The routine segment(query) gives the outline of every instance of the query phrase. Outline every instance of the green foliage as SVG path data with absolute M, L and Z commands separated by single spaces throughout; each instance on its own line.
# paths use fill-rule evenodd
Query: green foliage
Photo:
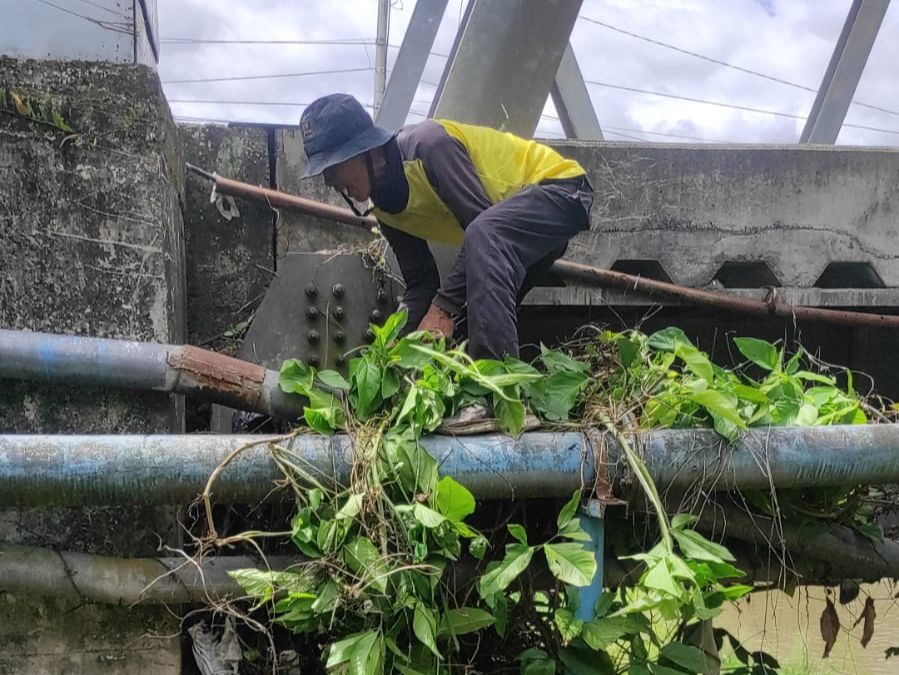
M 752 587 L 735 583 L 742 575 L 728 549 L 693 530 L 694 517 L 681 513 L 669 520 L 644 465 L 624 441 L 627 462 L 658 514 L 661 539 L 651 550 L 630 556 L 644 565 L 634 585 L 602 596 L 588 622 L 577 618 L 577 587 L 589 585 L 597 569 L 590 539 L 577 512 L 583 496 L 578 489 L 557 514 L 555 535 L 533 544 L 523 526 L 510 522 L 504 549 L 490 551 L 487 539 L 466 521 L 477 509 L 472 493 L 452 477 L 439 475 L 437 462 L 418 441 L 468 404 L 479 403 L 491 408 L 501 429 L 512 436 L 521 432 L 528 410 L 553 423 L 592 422 L 616 433 L 615 419 L 634 414 L 643 427 L 712 427 L 732 441 L 746 428 L 776 424 L 865 423 L 866 417 L 854 390 L 841 391 L 833 377 L 802 366 L 802 351 L 788 360 L 775 345 L 753 338 L 737 338 L 734 345 L 763 379 L 752 379 L 744 369 L 726 370 L 712 363 L 677 327 L 647 336 L 636 331 L 603 333 L 584 348 L 583 359 L 543 347 L 536 362 L 476 360 L 422 332 L 399 337 L 407 318 L 399 312 L 373 328 L 373 343 L 350 361 L 347 379 L 335 371 L 319 371 L 294 359 L 282 364 L 280 387 L 309 400 L 302 418 L 310 428 L 325 435 L 342 429 L 354 435 L 355 466 L 349 486 L 326 486 L 296 462 L 281 456 L 279 463 L 296 492 L 297 507 L 289 537 L 306 560 L 287 572 L 243 570 L 230 573 L 259 607 L 267 607 L 276 621 L 293 632 L 317 634 L 324 643 L 323 661 L 331 672 L 355 674 L 462 672 L 454 658 L 460 648 L 459 636 L 488 630 L 504 637 L 523 612 L 536 618 L 543 640 L 518 656 L 522 674 L 587 673 L 701 673 L 704 659 L 690 637 L 701 621 L 718 616 L 724 605 L 750 593 Z M 449 585 L 444 570 L 465 555 L 479 562 L 463 593 Z M 555 590 L 525 593 L 521 576 L 542 567 L 556 580 Z M 845 492 L 834 492 L 830 499 L 848 501 Z M 747 669 L 764 662 L 746 656 Z M 755 496 L 764 511 L 764 496 Z

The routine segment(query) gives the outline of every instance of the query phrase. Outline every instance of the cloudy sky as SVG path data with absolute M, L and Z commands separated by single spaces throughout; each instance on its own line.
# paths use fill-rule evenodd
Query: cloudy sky
M 693 140 L 746 143 L 795 143 L 814 99 L 814 89 L 818 88 L 852 0 L 585 0 L 570 40 L 586 81 L 604 82 L 587 86 L 608 140 L 684 141 Z M 296 124 L 304 104 L 327 92 L 346 91 L 365 103 L 372 102 L 377 0 L 234 0 L 227 2 L 204 0 L 158 0 L 162 56 L 158 67 L 175 116 L 185 121 L 218 120 Z M 899 7 L 889 8 L 854 101 L 889 109 L 887 113 L 856 104 L 851 107 L 845 123 L 887 130 L 875 131 L 844 126 L 838 143 L 861 145 L 899 145 L 899 70 Z M 462 15 L 464 0 L 450 0 L 408 121 L 419 120 L 426 113 Z M 391 11 L 388 73 L 414 8 L 415 0 L 394 0 Z M 792 86 L 723 66 L 621 32 L 631 33 L 798 85 Z M 607 87 L 613 85 L 770 111 L 754 112 Z M 561 129 L 550 101 L 536 136 L 561 137 Z M 267 44 L 206 43 L 210 41 L 271 41 Z M 184 80 L 249 77 L 202 82 Z M 293 44 L 289 41 L 317 41 L 321 44 Z

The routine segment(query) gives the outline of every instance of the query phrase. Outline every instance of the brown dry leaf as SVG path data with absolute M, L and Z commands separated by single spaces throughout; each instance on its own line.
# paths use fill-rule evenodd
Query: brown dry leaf
M 15 92 L 10 92 L 10 95 L 19 114 L 26 117 L 32 114 L 31 106 L 28 102 Z
M 874 629 L 874 622 L 876 615 L 873 598 L 868 597 L 865 602 L 863 611 L 853 625 L 853 629 L 860 622 L 864 619 L 863 632 L 861 640 L 861 646 L 866 647 L 873 635 Z
M 823 658 L 827 658 L 831 650 L 835 643 L 840 627 L 840 622 L 832 602 L 828 597 L 826 607 L 822 613 L 820 620 L 820 627 L 822 639 L 824 640 L 825 646 Z

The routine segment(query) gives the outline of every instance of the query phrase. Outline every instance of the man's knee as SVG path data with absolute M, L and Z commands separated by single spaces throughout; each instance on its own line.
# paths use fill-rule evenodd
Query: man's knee
M 467 254 L 480 254 L 487 250 L 494 250 L 500 245 L 500 238 L 497 233 L 496 223 L 482 215 L 472 220 L 465 230 L 464 237 L 464 244 Z

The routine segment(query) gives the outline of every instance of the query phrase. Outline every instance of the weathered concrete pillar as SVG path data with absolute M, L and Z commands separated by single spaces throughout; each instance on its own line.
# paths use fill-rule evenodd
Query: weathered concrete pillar
M 176 130 L 154 69 L 142 66 L 65 61 L 0 60 L 0 327 L 173 343 L 184 341 L 184 255 L 181 205 L 184 177 Z M 0 673 L 180 673 L 178 622 L 160 609 L 105 607 L 20 597 L 0 590 Z M 177 432 L 183 429 L 183 400 L 167 395 L 4 381 L 0 381 L 0 430 L 4 433 Z M 24 509 L 0 511 L 0 540 L 105 554 L 139 556 L 154 553 L 161 542 L 178 543 L 176 510 L 148 508 Z

